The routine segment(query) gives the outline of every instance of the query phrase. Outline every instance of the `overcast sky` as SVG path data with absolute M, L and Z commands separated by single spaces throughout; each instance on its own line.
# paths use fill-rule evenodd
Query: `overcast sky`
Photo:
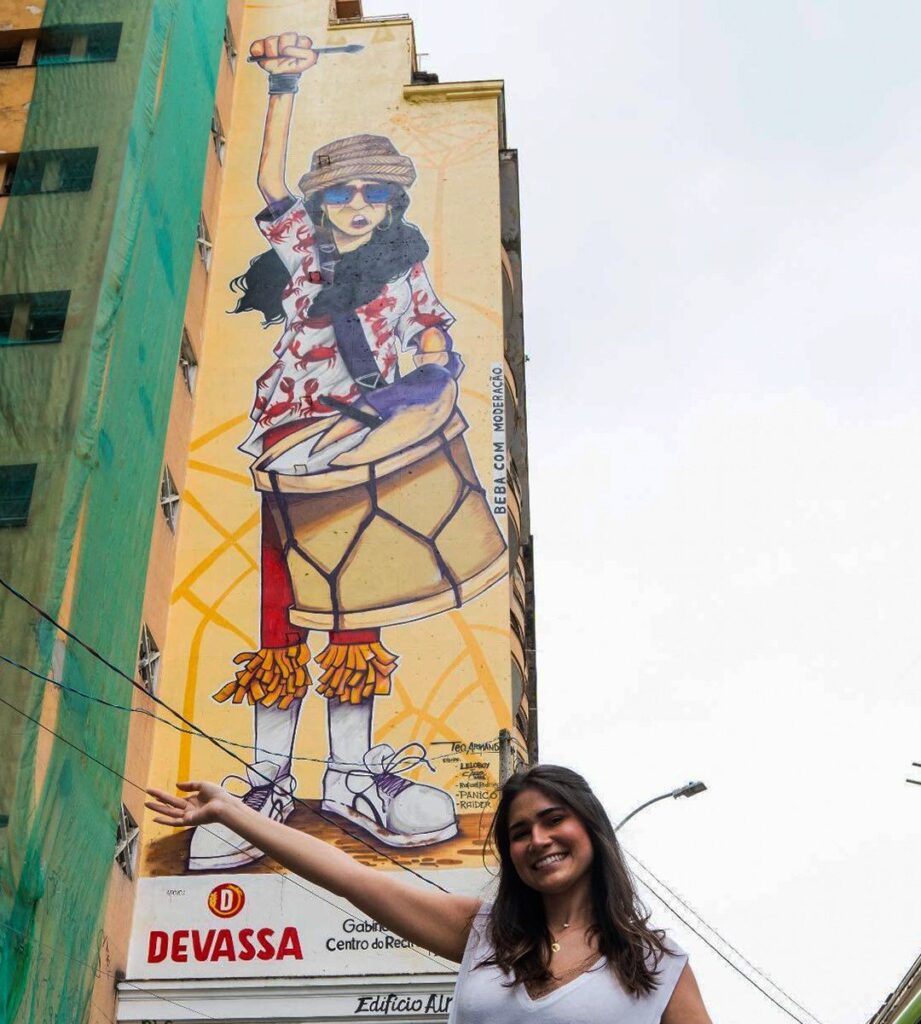
M 866 1022 L 921 950 L 921 789 L 903 782 L 921 756 L 920 501 L 921 276 L 921 5 L 907 2 L 504 0 L 364 0 L 367 15 L 409 11 L 426 67 L 447 79 L 505 78 L 510 142 L 521 160 L 532 499 L 536 560 L 541 754 L 584 771 L 616 816 L 652 795 L 699 776 L 711 789 L 693 800 L 661 803 L 624 828 L 624 844 L 824 1024 Z M 655 915 L 688 949 L 715 1021 L 775 1024 L 789 1019 L 658 908 Z

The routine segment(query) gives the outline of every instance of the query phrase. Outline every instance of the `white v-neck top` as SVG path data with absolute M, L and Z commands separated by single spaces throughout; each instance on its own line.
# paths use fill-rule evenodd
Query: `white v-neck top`
M 523 985 L 507 986 L 508 978 L 496 967 L 475 967 L 493 951 L 486 934 L 488 908 L 483 908 L 474 920 L 458 976 L 449 1024 L 592 1024 L 659 1024 L 688 958 L 682 950 L 670 941 L 665 942 L 669 952 L 659 964 L 656 989 L 649 995 L 637 998 L 626 992 L 604 957 L 586 972 L 541 998 L 531 999 Z

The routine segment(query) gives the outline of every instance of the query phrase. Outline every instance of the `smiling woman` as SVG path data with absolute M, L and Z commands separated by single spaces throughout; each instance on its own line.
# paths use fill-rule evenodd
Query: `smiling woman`
M 631 1024 L 709 1024 L 709 1019 L 685 954 L 662 933 L 647 926 L 648 916 L 637 896 L 606 812 L 584 779 L 567 768 L 539 764 L 516 774 L 505 784 L 490 835 L 500 857 L 500 882 L 494 905 L 482 908 L 473 922 L 457 986 L 455 1024 L 472 1024 L 501 1019 L 504 1023 L 564 1021 L 571 1024 L 609 1019 Z
M 490 833 L 500 859 L 499 888 L 492 906 L 470 897 L 408 885 L 392 874 L 359 863 L 342 850 L 269 818 L 209 782 L 181 783 L 185 798 L 154 789 L 148 807 L 158 812 L 157 822 L 175 826 L 222 825 L 307 880 L 351 901 L 358 909 L 404 939 L 461 963 L 450 1024 L 598 1024 L 607 1020 L 629 1024 L 711 1024 L 685 954 L 662 933 L 649 927 L 606 812 L 584 779 L 570 769 L 541 764 L 515 774 L 505 785 Z

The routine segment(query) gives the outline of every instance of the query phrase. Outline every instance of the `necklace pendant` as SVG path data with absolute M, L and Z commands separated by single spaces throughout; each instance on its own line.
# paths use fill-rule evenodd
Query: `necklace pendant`
M 555 941 L 551 943 L 551 950 L 555 953 L 559 952 L 561 948 L 559 943 Z

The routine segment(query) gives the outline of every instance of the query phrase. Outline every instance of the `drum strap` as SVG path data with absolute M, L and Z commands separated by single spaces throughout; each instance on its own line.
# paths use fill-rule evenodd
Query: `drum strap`
M 369 345 L 359 318 L 355 312 L 351 312 L 333 317 L 333 325 L 338 350 L 351 377 L 363 392 L 374 390 L 387 384 L 380 372 L 377 363 Z

